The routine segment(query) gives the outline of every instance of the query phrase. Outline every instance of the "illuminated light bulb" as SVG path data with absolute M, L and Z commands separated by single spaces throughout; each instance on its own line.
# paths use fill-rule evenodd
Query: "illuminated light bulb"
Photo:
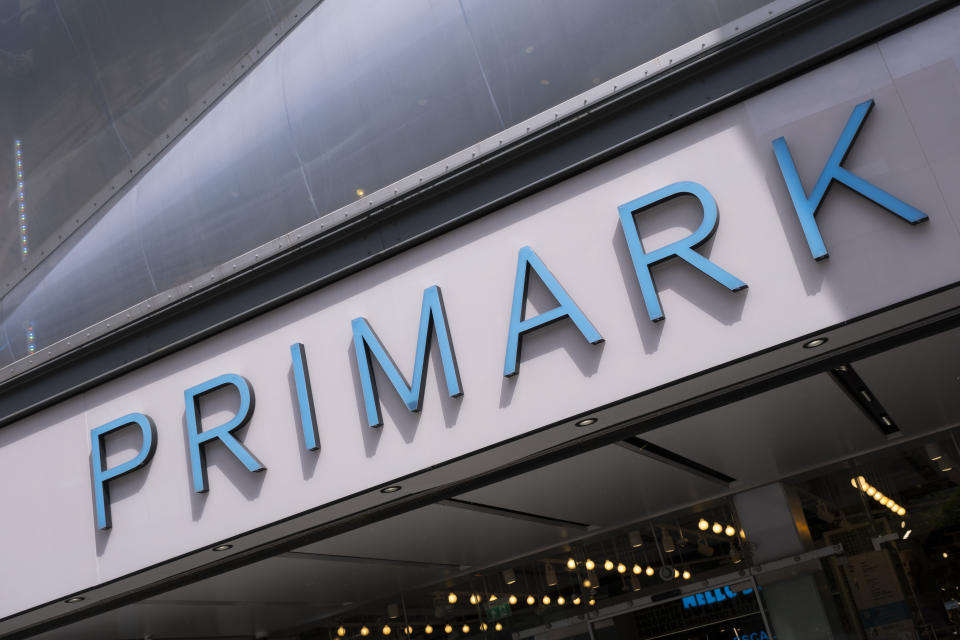
M 453 632 L 453 628 L 450 624 L 446 624 L 444 627 L 444 633 L 449 634 Z
M 613 561 L 608 559 L 604 562 L 604 570 L 609 571 L 613 570 L 614 566 L 615 566 Z
M 565 604 L 566 601 L 564 597 L 562 595 L 557 597 L 557 604 L 561 606 Z
M 723 530 L 723 526 L 718 522 L 714 522 L 712 529 L 713 533 L 718 534 L 720 534 Z
M 499 622 L 497 622 L 494 627 L 496 631 L 502 631 L 503 627 L 501 623 Z
M 369 635 L 370 631 L 368 627 L 364 626 L 362 626 L 360 630 L 360 635 L 365 637 Z
M 648 576 L 653 576 L 655 572 L 654 568 L 651 566 L 647 566 L 645 573 Z
M 725 535 L 729 537 L 733 537 L 736 533 L 736 530 L 732 525 L 728 525 L 725 529 L 724 531 Z
M 389 625 L 385 625 L 382 629 L 382 633 L 385 637 L 390 635 L 392 630 L 390 626 Z
M 482 631 L 486 631 L 488 629 L 488 625 L 484 622 L 481 622 L 479 625 L 479 629 Z
M 468 624 L 464 624 L 461 629 L 464 634 L 466 634 L 470 632 L 470 628 Z
M 878 501 L 878 502 L 882 500 L 885 497 L 881 492 L 877 491 L 873 496 L 874 500 Z
M 573 596 L 575 597 L 571 601 L 573 605 L 577 606 L 581 604 L 581 600 L 580 596 Z
M 429 635 L 433 633 L 434 629 L 431 624 L 427 624 L 424 629 L 424 634 Z
M 571 557 L 567 561 L 566 565 L 569 570 L 575 570 L 576 567 L 576 563 L 575 559 Z
M 949 556 L 950 555 L 946 552 L 943 552 L 942 554 L 942 558 L 947 559 Z
M 851 481 L 851 485 L 855 488 L 857 488 L 857 482 L 856 478 L 851 478 L 850 483 Z
M 450 604 L 454 604 L 457 602 L 458 598 L 455 592 L 450 592 L 448 596 L 448 601 Z
M 355 192 L 358 197 L 361 197 L 365 195 L 365 191 L 362 189 L 358 188 Z
M 681 576 L 679 570 L 675 569 L 674 570 L 674 577 L 675 579 Z
M 589 571 L 594 569 L 595 568 L 595 564 L 591 559 L 587 558 L 584 564 L 585 568 Z
M 745 531 L 742 529 L 741 528 L 739 532 L 741 539 L 745 539 L 746 537 Z
M 534 596 L 532 595 L 528 595 L 526 599 L 526 603 L 531 606 L 535 604 L 536 600 Z
M 516 605 L 518 601 L 517 596 L 512 594 L 508 596 L 508 600 L 509 604 L 514 605 Z
M 706 531 L 710 526 L 709 522 L 705 519 L 701 518 L 698 523 L 698 528 L 702 531 Z
M 589 578 L 585 579 L 584 578 L 583 585 L 584 587 L 589 588 L 592 586 L 593 586 Z
M 413 627 L 409 625 L 408 625 L 404 627 L 404 633 L 409 636 L 413 634 Z
M 868 486 L 865 492 L 868 496 L 873 497 L 876 493 L 876 489 L 872 486 Z
M 643 572 L 643 570 L 641 566 L 637 564 L 634 564 L 632 569 L 634 574 L 639 575 Z
M 887 506 L 888 502 L 889 504 L 889 499 L 885 497 L 882 497 L 879 502 L 881 506 Z
M 588 601 L 588 605 L 590 606 L 594 606 L 596 604 L 596 600 L 592 598 Z
M 336 632 L 338 637 L 343 637 L 345 636 L 347 632 L 345 628 L 342 625 L 338 627 Z
M 900 516 L 904 516 L 906 512 L 905 508 L 901 507 L 897 510 L 897 514 Z
M 542 602 L 544 605 L 548 605 L 551 603 L 551 599 L 548 595 L 544 595 L 542 598 Z
M 491 594 L 489 597 L 489 602 L 493 602 L 497 600 L 498 598 L 495 594 Z
M 470 604 L 475 605 L 479 603 L 480 599 L 478 595 L 476 594 L 471 594 L 469 599 L 470 603 Z
M 618 573 L 623 574 L 627 571 L 627 567 L 623 563 L 619 563 L 616 568 Z
M 692 574 L 689 570 L 684 570 L 682 574 L 682 578 L 685 580 L 689 580 L 690 579 Z

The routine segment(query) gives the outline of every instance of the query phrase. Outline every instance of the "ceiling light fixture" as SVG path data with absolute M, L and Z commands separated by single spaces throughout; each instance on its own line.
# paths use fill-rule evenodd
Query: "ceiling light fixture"
M 551 564 L 548 563 L 545 568 L 545 578 L 547 586 L 553 587 L 558 584 L 558 579 L 556 573 Z
M 825 337 L 819 337 L 810 340 L 804 343 L 803 346 L 804 348 L 809 349 L 816 348 L 825 344 L 829 339 Z
M 903 534 L 902 539 L 904 541 L 908 539 L 912 533 L 912 529 L 909 529 Z
M 381 489 L 380 492 L 386 494 L 397 492 L 402 488 L 398 485 L 391 485 L 393 486 L 388 486 Z
M 212 551 L 219 552 L 231 549 L 234 546 L 231 544 L 222 544 L 212 548 Z
M 643 541 L 642 536 L 639 531 L 634 530 L 629 532 L 628 536 L 630 545 L 631 547 L 636 548 L 642 547 Z
M 664 552 L 671 553 L 675 551 L 675 547 L 673 538 L 665 528 L 662 531 L 662 544 Z
M 507 569 L 502 572 L 502 575 L 505 583 L 509 585 L 516 583 L 517 579 L 514 569 Z
M 83 601 L 85 598 L 82 596 L 74 596 L 67 599 L 63 601 L 68 604 L 71 604 Z
M 593 425 L 597 422 L 597 418 L 589 417 L 590 418 L 585 418 L 575 422 L 575 427 L 585 427 Z

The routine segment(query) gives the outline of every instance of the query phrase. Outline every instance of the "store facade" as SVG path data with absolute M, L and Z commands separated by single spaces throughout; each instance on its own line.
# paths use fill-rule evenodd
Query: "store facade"
M 960 199 L 955 180 L 960 164 L 960 11 L 936 6 L 844 53 L 682 122 L 482 212 L 391 246 L 306 287 L 289 286 L 272 304 L 231 311 L 228 323 L 201 306 L 193 320 L 210 328 L 175 341 L 162 325 L 149 359 L 106 334 L 99 349 L 115 361 L 66 361 L 75 381 L 15 386 L 0 434 L 0 461 L 6 514 L 0 620 L 2 637 L 442 637 L 509 634 L 516 638 L 940 638 L 955 633 L 956 494 L 956 326 L 960 304 Z M 362 212 L 413 190 L 416 174 L 352 203 L 341 224 L 327 216 L 176 287 L 218 285 L 204 299 L 241 298 L 244 272 L 299 275 L 276 256 L 337 251 L 308 244 L 363 221 L 361 234 L 389 236 L 395 229 Z M 175 165 L 233 103 L 247 97 L 284 57 L 270 54 L 143 175 Z M 505 138 L 494 135 L 455 157 L 466 168 L 493 156 Z M 639 85 L 652 68 L 673 65 L 659 60 L 629 71 Z M 134 317 L 163 302 L 161 294 L 137 303 Z M 705 40 L 680 47 L 695 65 Z M 66 337 L 50 346 L 54 358 L 70 354 Z M 580 94 L 568 100 L 564 117 L 575 121 Z M 15 383 L 17 364 L 43 358 L 32 352 L 4 372 Z M 750 13 L 761 30 L 768 4 Z M 438 185 L 453 161 L 440 160 Z

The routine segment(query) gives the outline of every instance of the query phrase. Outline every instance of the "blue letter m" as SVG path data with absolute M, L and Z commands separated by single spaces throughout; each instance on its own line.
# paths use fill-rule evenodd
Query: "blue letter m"
M 809 196 L 805 192 L 785 139 L 781 137 L 773 141 L 773 148 L 805 236 L 814 259 L 819 260 L 827 258 L 828 254 L 822 237 L 814 218 L 829 188 L 834 181 L 842 183 L 861 195 L 909 222 L 914 224 L 927 220 L 927 216 L 922 212 L 857 176 L 841 166 L 874 103 L 872 99 L 856 105 L 852 113 Z
M 424 291 L 412 382 L 408 385 L 405 379 L 365 318 L 361 317 L 352 320 L 354 344 L 368 425 L 376 428 L 383 424 L 375 380 L 372 371 L 371 357 L 375 359 L 409 410 L 417 413 L 422 409 L 426 367 L 432 334 L 435 330 L 448 392 L 452 398 L 463 394 L 454 351 L 448 328 L 439 287 L 431 286 Z

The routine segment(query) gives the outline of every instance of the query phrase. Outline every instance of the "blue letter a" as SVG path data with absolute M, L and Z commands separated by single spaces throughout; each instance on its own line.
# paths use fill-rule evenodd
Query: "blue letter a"
M 781 137 L 773 141 L 773 148 L 805 236 L 814 259 L 819 260 L 829 257 L 824 242 L 814 218 L 829 188 L 834 181 L 844 184 L 856 192 L 912 224 L 927 220 L 927 215 L 857 176 L 841 166 L 874 103 L 872 99 L 856 105 L 808 198 L 805 192 L 785 139 Z
M 521 339 L 524 334 L 567 317 L 571 319 L 584 337 L 591 345 L 603 342 L 603 338 L 537 255 L 529 246 L 524 246 L 519 252 L 509 329 L 504 369 L 504 376 L 509 377 L 517 374 Z M 554 298 L 560 304 L 556 307 L 532 318 L 525 319 L 524 315 L 526 304 L 530 270 L 535 272 Z
M 448 392 L 452 398 L 463 394 L 454 351 L 446 320 L 440 288 L 432 285 L 424 291 L 412 382 L 409 386 L 365 318 L 359 317 L 352 320 L 354 344 L 368 424 L 371 428 L 383 425 L 375 379 L 372 372 L 371 356 L 375 359 L 409 410 L 418 413 L 422 408 L 427 360 L 432 334 L 435 330 Z

